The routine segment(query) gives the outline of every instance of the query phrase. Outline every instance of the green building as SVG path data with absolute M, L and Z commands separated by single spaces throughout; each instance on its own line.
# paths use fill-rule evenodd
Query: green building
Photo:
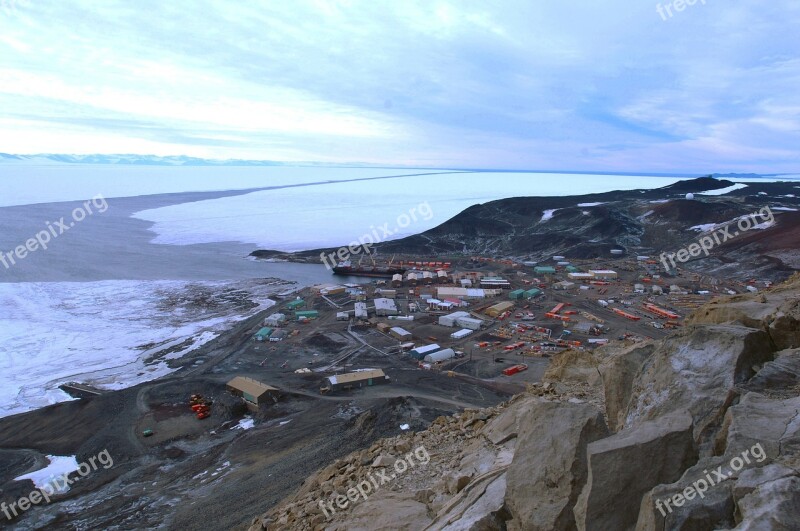
M 574 273 L 579 272 L 581 271 L 576 267 L 572 265 L 570 265 L 566 267 L 566 271 L 570 273 Z
M 534 269 L 535 273 L 540 274 L 555 274 L 556 272 L 555 268 L 551 266 L 536 266 Z
M 293 310 L 295 310 L 305 305 L 305 301 L 302 299 L 297 299 L 292 301 L 287 304 L 288 309 Z
M 521 299 L 526 291 L 519 289 L 517 290 L 511 291 L 509 294 L 510 299 L 515 300 Z
M 273 329 L 268 327 L 263 327 L 255 334 L 254 338 L 259 341 L 263 341 L 268 339 L 271 334 L 273 333 Z
M 528 299 L 535 297 L 542 293 L 541 289 L 535 288 L 534 288 L 524 292 L 524 297 Z
M 306 318 L 311 319 L 315 319 L 319 317 L 319 312 L 316 310 L 308 310 L 304 311 L 296 311 L 294 316 L 298 319 Z

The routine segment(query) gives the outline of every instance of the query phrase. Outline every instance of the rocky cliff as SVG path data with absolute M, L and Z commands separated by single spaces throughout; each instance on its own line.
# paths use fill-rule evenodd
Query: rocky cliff
M 663 340 L 602 349 L 594 353 L 568 352 L 555 359 L 543 382 L 497 407 L 438 418 L 427 430 L 386 439 L 334 463 L 310 477 L 293 497 L 253 521 L 250 529 L 347 530 L 395 529 L 400 530 L 638 530 L 798 529 L 800 509 L 800 275 L 794 275 L 787 283 L 757 294 L 714 301 L 694 312 L 685 328 Z

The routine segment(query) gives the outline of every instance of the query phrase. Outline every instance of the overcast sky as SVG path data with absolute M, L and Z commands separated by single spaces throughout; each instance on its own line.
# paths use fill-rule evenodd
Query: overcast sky
M 0 151 L 10 153 L 130 153 L 227 158 L 375 163 L 478 168 L 691 172 L 800 172 L 800 3 L 796 0 L 699 0 L 679 11 L 669 2 L 641 0 L 354 1 L 74 0 L 0 0 Z

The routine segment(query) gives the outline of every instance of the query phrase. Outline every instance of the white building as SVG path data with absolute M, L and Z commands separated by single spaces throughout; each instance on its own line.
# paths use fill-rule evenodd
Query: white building
M 457 340 L 462 339 L 470 335 L 475 332 L 473 330 L 464 328 L 465 329 L 458 330 L 458 331 L 451 334 L 450 335 L 451 338 Z
M 355 302 L 355 318 L 357 319 L 368 320 L 368 311 L 366 302 Z
M 456 321 L 460 318 L 464 318 L 469 317 L 470 313 L 463 311 L 458 311 L 453 313 L 439 317 L 438 323 L 443 326 L 452 327 L 456 326 Z
M 616 279 L 618 276 L 617 272 L 612 270 L 591 270 L 588 272 L 593 275 L 595 279 L 604 280 L 612 279 Z
M 429 309 L 433 309 L 436 310 L 440 309 L 440 305 L 442 304 L 442 301 L 434 298 L 429 298 L 425 300 L 425 301 L 429 308 Z
M 424 357 L 424 361 L 430 363 L 434 363 L 446 361 L 455 357 L 455 353 L 452 349 L 448 348 L 429 354 Z
M 401 327 L 392 327 L 389 331 L 392 336 L 400 340 L 407 340 L 411 338 L 412 334 L 403 328 Z
M 484 322 L 481 320 L 470 317 L 460 317 L 456 319 L 455 324 L 464 328 L 472 330 L 479 330 Z
M 510 283 L 508 280 L 498 277 L 485 277 L 480 280 L 481 287 L 488 288 L 510 288 Z
M 451 287 L 439 287 L 437 290 L 437 296 L 439 299 L 454 298 L 477 299 L 482 299 L 490 297 L 494 297 L 502 293 L 502 290 L 498 289 L 467 288 Z
M 671 285 L 669 289 L 671 294 L 679 295 L 683 295 L 688 294 L 688 292 L 679 286 L 675 284 Z
M 374 299 L 376 315 L 381 316 L 397 315 L 399 312 L 393 299 L 385 298 L 378 298 Z
M 286 319 L 285 314 L 281 313 L 274 313 L 264 319 L 264 326 L 273 327 L 277 327 L 281 325 Z

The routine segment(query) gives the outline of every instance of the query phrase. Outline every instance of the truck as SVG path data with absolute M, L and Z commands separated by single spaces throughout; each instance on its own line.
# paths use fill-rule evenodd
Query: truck
M 519 364 L 507 368 L 503 370 L 503 374 L 507 376 L 511 376 L 520 372 L 527 370 L 528 366 L 525 364 Z

